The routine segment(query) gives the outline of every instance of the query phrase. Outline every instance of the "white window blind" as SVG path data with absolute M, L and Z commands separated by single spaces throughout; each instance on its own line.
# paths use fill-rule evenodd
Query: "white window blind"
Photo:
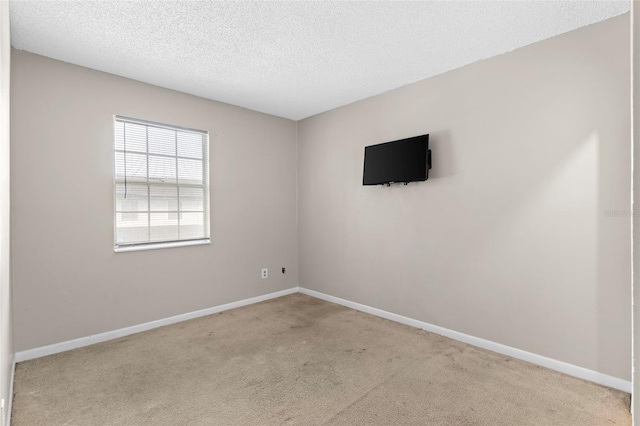
M 209 226 L 208 132 L 115 116 L 115 173 L 114 205 L 115 249 L 140 248 L 151 248 L 159 244 L 163 246 L 188 242 L 209 242 Z

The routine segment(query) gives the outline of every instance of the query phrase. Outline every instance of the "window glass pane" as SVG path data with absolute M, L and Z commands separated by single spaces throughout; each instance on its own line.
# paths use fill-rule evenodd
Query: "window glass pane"
M 176 132 L 172 130 L 154 127 L 149 127 L 148 130 L 149 153 L 156 154 L 162 154 L 176 156 Z
M 144 243 L 149 241 L 148 222 L 148 214 L 144 213 L 138 214 L 134 217 L 131 215 L 127 215 L 124 213 L 116 213 L 116 243 L 119 244 Z
M 181 215 L 180 226 L 181 238 L 186 239 L 190 239 L 205 238 L 204 225 L 204 213 L 200 212 L 182 212 Z
M 151 213 L 150 233 L 152 241 L 175 241 L 180 238 L 179 233 L 177 214 L 165 213 Z
M 148 209 L 148 189 L 146 184 L 130 184 L 118 183 L 116 186 L 116 211 L 142 211 L 146 212 Z
M 204 211 L 204 188 L 180 187 L 180 211 Z
M 149 155 L 149 181 L 172 183 L 176 183 L 176 161 L 175 157 L 159 157 Z
M 125 175 L 128 181 L 146 181 L 147 169 L 147 162 L 146 155 L 127 152 L 128 153 L 115 152 L 115 158 L 116 162 L 115 166 L 116 170 L 116 178 L 124 181 Z M 126 167 L 126 175 L 125 173 L 125 165 Z
M 122 122 L 116 122 L 115 125 L 115 149 L 118 150 L 124 150 L 124 123 Z
M 116 149 L 131 151 L 146 152 L 146 126 L 132 123 L 123 123 L 123 128 L 122 133 L 123 137 L 122 146 L 118 148 L 117 139 L 116 140 Z
M 178 179 L 179 183 L 186 184 L 203 184 L 203 165 L 202 161 L 198 160 L 183 159 L 179 158 L 178 161 Z
M 202 154 L 203 142 L 203 136 L 199 134 L 190 133 L 184 132 L 177 132 L 178 148 L 178 156 L 196 158 L 200 159 L 204 156 Z
M 178 211 L 178 199 L 177 186 L 169 185 L 150 185 L 151 205 L 151 211 Z

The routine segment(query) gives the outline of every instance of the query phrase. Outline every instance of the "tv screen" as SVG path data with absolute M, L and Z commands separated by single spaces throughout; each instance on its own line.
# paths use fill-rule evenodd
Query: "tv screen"
M 364 162 L 363 185 L 369 185 L 388 184 L 398 182 L 410 182 L 427 180 L 430 166 L 428 143 L 429 134 L 365 147 Z

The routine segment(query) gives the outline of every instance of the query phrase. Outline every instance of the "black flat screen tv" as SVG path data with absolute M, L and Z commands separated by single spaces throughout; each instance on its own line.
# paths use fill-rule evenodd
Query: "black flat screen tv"
M 409 138 L 365 147 L 364 160 L 363 185 L 373 185 L 397 183 L 404 182 L 424 181 L 428 179 L 428 170 L 431 165 L 428 143 L 429 134 Z

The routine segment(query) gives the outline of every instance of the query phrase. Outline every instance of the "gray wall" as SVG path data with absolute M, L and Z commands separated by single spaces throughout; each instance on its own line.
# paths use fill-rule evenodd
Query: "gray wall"
M 629 18 L 628 14 L 300 121 L 299 125 L 299 249 L 301 286 L 625 379 L 631 379 L 630 232 L 630 121 Z M 434 164 L 429 181 L 404 185 L 362 187 L 363 146 L 429 132 Z M 606 210 L 628 211 L 610 218 Z
M 15 344 L 18 351 L 64 341 L 281 290 L 297 286 L 296 173 L 296 122 L 246 110 L 14 50 L 12 64 L 11 195 L 15 336 Z M 113 252 L 113 115 L 116 114 L 210 131 L 211 207 L 211 245 L 122 253 Z M 270 267 L 269 279 L 260 279 L 260 267 Z M 288 268 L 285 275 L 280 273 L 281 266 Z
M 9 17 L 8 2 L 0 2 L 0 400 L 4 400 L 5 408 L 0 416 L 0 424 L 4 426 L 9 414 L 8 402 L 10 397 L 11 381 L 11 373 L 14 359 L 10 270 L 10 163 L 9 120 L 10 64 L 11 49 L 10 44 Z

